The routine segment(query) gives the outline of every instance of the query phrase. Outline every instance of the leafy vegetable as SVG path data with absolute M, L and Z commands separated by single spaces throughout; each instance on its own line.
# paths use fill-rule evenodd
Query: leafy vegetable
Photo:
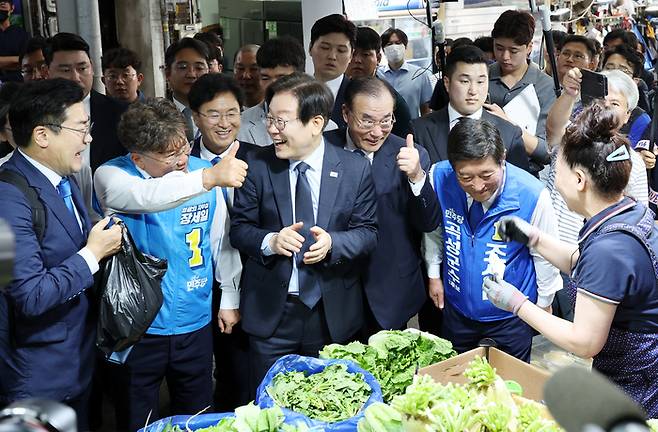
M 348 372 L 346 364 L 333 364 L 328 366 L 321 372 L 307 376 L 304 372 L 290 372 L 277 374 L 274 378 L 271 385 L 267 387 L 267 392 L 277 405 L 305 415 L 310 418 L 327 422 L 338 422 L 355 416 L 360 410 L 370 396 L 371 390 L 364 380 L 362 374 Z
M 403 432 L 402 420 L 402 416 L 398 411 L 386 404 L 379 402 L 375 402 L 366 409 L 364 416 L 365 420 L 358 423 L 357 432 Z
M 650 428 L 651 432 L 658 432 L 658 419 L 651 419 L 647 421 L 647 423 Z
M 431 334 L 412 329 L 408 329 L 404 331 L 381 331 L 370 337 L 367 346 L 356 341 L 346 345 L 331 344 L 325 347 L 320 353 L 320 358 L 331 358 L 353 360 L 363 368 L 373 374 L 380 384 L 382 389 L 384 399 L 387 403 L 396 395 L 403 394 L 406 388 L 412 383 L 413 377 L 418 368 L 428 366 L 456 355 L 450 342 Z

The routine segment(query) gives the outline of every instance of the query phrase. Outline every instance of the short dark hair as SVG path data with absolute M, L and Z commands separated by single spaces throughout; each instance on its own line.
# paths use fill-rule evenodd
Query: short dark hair
M 381 42 L 382 46 L 386 46 L 389 42 L 393 34 L 395 34 L 406 48 L 408 44 L 408 37 L 406 33 L 400 29 L 391 27 L 384 31 L 381 35 Z
M 69 80 L 58 78 L 46 80 L 30 81 L 23 84 L 10 103 L 9 116 L 13 137 L 18 147 L 26 147 L 30 144 L 33 131 L 37 126 L 48 124 L 60 124 L 66 120 L 66 110 L 71 106 L 83 100 L 84 94 L 80 85 Z M 51 130 L 59 132 L 57 126 L 48 126 Z
M 361 26 L 357 28 L 357 36 L 356 40 L 355 47 L 362 50 L 373 50 L 377 52 L 380 52 L 382 44 L 380 35 L 376 31 L 370 27 L 365 26 Z
M 358 95 L 365 95 L 375 97 L 379 96 L 383 93 L 386 93 L 390 95 L 394 103 L 394 109 L 395 107 L 395 97 L 394 90 L 388 82 L 379 78 L 372 76 L 367 77 L 360 77 L 352 79 L 346 87 L 344 95 L 344 104 L 350 109 L 352 109 L 354 98 Z
M 327 86 L 323 83 L 303 73 L 295 72 L 293 74 L 280 78 L 268 87 L 266 93 L 266 102 L 269 106 L 275 94 L 289 92 L 293 94 L 298 102 L 297 115 L 302 124 L 306 124 L 314 117 L 320 115 L 325 119 L 325 125 L 327 124 L 334 105 L 334 99 L 333 95 Z
M 240 106 L 244 106 L 244 98 L 242 89 L 237 82 L 234 77 L 226 74 L 216 73 L 209 73 L 200 77 L 195 81 L 190 90 L 188 95 L 189 107 L 197 113 L 202 105 L 214 99 L 218 94 L 225 93 L 231 93 L 235 98 Z
M 616 39 L 621 39 L 623 44 L 635 49 L 637 44 L 638 40 L 634 33 L 621 29 L 616 29 L 607 33 L 603 40 L 603 45 L 606 46 L 612 41 Z
M 533 39 L 535 28 L 535 20 L 533 16 L 527 12 L 514 10 L 507 10 L 499 16 L 494 25 L 491 35 L 494 39 L 503 38 L 508 38 L 513 40 L 516 45 L 528 45 Z
M 209 52 L 207 44 L 199 40 L 189 37 L 185 37 L 173 43 L 166 49 L 165 56 L 165 66 L 168 70 L 175 61 L 176 54 L 184 49 L 191 49 L 195 51 L 208 62 L 209 58 Z
M 489 52 L 493 53 L 493 48 L 494 44 L 493 42 L 493 38 L 489 36 L 483 36 L 479 37 L 473 41 L 473 45 L 479 48 L 480 49 L 485 53 Z
M 573 35 L 568 35 L 568 37 L 563 41 L 561 49 L 563 49 L 566 44 L 573 43 L 578 43 L 584 45 L 589 54 L 591 60 L 597 53 L 596 45 L 594 44 L 593 40 L 584 36 L 572 34 Z
M 84 51 L 90 59 L 90 48 L 87 42 L 77 34 L 62 32 L 53 36 L 47 40 L 43 52 L 46 64 L 50 65 L 56 52 L 61 51 Z
M 7 120 L 7 115 L 9 111 L 12 101 L 16 95 L 19 91 L 22 83 L 9 81 L 4 83 L 0 87 L 0 129 L 6 128 Z
M 119 141 L 129 152 L 143 152 L 147 151 L 159 153 L 165 151 L 177 140 L 186 140 L 185 130 L 186 124 L 182 114 L 171 101 L 163 98 L 148 98 L 144 101 L 132 103 L 122 115 L 117 130 Z
M 101 62 L 103 71 L 110 68 L 116 68 L 123 69 L 131 65 L 137 72 L 141 72 L 142 63 L 137 53 L 129 49 L 121 47 L 111 49 L 102 56 Z
M 224 59 L 222 50 L 218 46 L 223 46 L 222 40 L 216 34 L 212 33 L 196 33 L 193 38 L 200 41 L 204 42 L 207 46 L 209 53 L 209 60 L 216 60 L 219 64 L 223 63 L 223 59 Z
M 306 55 L 302 44 L 296 39 L 290 36 L 281 36 L 266 41 L 258 50 L 256 54 L 256 60 L 259 67 L 269 69 L 279 66 L 290 66 L 299 72 L 303 72 L 305 68 Z
M 470 38 L 466 37 L 461 37 L 454 40 L 451 47 L 453 49 L 462 46 L 469 45 L 473 45 L 473 42 Z
M 356 36 L 357 32 L 355 24 L 347 19 L 341 14 L 330 14 L 319 19 L 314 23 L 311 29 L 311 36 L 309 49 L 312 47 L 319 37 L 332 33 L 342 33 L 347 37 L 350 43 L 350 47 L 354 49 L 356 41 Z
M 41 36 L 37 35 L 28 39 L 24 46 L 23 46 L 21 51 L 19 55 L 19 64 L 22 63 L 22 59 L 27 55 L 39 50 L 41 50 L 43 55 L 45 48 L 46 44 L 46 40 Z
M 606 157 L 624 145 L 629 153 L 633 151 L 630 147 L 629 142 L 625 137 L 616 131 L 619 125 L 615 113 L 601 101 L 595 101 L 584 109 L 567 129 L 562 142 L 562 155 L 568 166 L 572 168 L 579 166 L 589 173 L 597 192 L 602 196 L 608 198 L 619 196 L 627 186 L 630 176 L 632 164 L 631 159 L 609 162 Z
M 479 48 L 473 45 L 463 45 L 456 48 L 453 48 L 450 53 L 446 58 L 445 76 L 452 80 L 452 75 L 455 71 L 457 67 L 457 63 L 461 62 L 472 65 L 473 64 L 482 64 L 487 65 L 487 59 L 483 51 Z
M 505 148 L 501 137 L 497 127 L 488 121 L 469 118 L 462 118 L 452 129 L 448 135 L 447 152 L 449 162 L 454 167 L 457 162 L 479 160 L 489 157 L 492 157 L 500 165 L 505 159 Z
M 563 46 L 565 41 L 569 35 L 569 34 L 563 31 L 557 30 L 552 30 L 551 33 L 554 44 L 556 50 L 561 50 Z
M 633 77 L 635 78 L 640 77 L 643 70 L 643 60 L 640 56 L 634 49 L 627 45 L 623 44 L 615 47 L 605 52 L 604 55 L 602 64 L 604 67 L 610 56 L 617 54 L 621 56 L 628 62 L 632 65 L 633 69 Z

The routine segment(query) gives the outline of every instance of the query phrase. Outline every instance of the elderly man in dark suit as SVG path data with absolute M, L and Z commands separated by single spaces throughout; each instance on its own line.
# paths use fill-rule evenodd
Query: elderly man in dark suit
M 432 207 L 436 221 L 440 218 L 438 202 L 430 186 L 421 182 L 431 165 L 426 149 L 414 145 L 412 136 L 408 134 L 407 141 L 391 133 L 395 120 L 394 113 L 394 94 L 390 84 L 375 77 L 354 78 L 347 87 L 342 112 L 348 128 L 324 133 L 326 141 L 346 150 L 364 156 L 371 164 L 377 199 L 377 210 L 379 226 L 379 239 L 377 247 L 368 260 L 363 279 L 366 299 L 365 310 L 366 321 L 363 334 L 364 339 L 382 329 L 398 329 L 406 327 L 407 321 L 419 311 L 427 297 L 421 269 L 420 241 L 422 233 L 432 231 L 433 225 L 427 225 L 419 215 L 418 206 Z M 420 193 L 417 197 L 412 192 L 412 188 L 417 182 Z
M 230 237 L 232 245 L 247 256 L 242 278 L 241 311 L 243 328 L 250 336 L 251 364 L 254 387 L 273 363 L 284 354 L 316 355 L 326 343 L 348 341 L 356 335 L 363 323 L 361 275 L 361 260 L 374 250 L 377 242 L 376 201 L 369 163 L 363 158 L 326 143 L 321 134 L 331 114 L 333 98 L 329 89 L 323 84 L 303 74 L 296 73 L 280 79 L 268 88 L 266 99 L 269 110 L 266 123 L 275 144 L 248 155 L 249 171 L 243 187 L 235 191 Z
M 116 252 L 121 245 L 121 231 L 118 225 L 104 231 L 109 220 L 105 218 L 92 228 L 80 191 L 71 175 L 80 170 L 83 162 L 81 155 L 90 142 L 90 120 L 83 106 L 83 89 L 66 79 L 27 82 L 13 101 L 9 114 L 13 135 L 18 148 L 3 167 L 15 176 L 14 183 L 0 182 L 0 192 L 4 205 L 0 206 L 0 217 L 6 220 L 14 231 L 17 245 L 13 280 L 0 295 L 0 406 L 23 398 L 40 397 L 64 402 L 76 410 L 79 430 L 87 430 L 87 404 L 92 373 L 96 325 L 88 292 L 94 281 L 93 274 L 98 271 L 100 260 Z M 33 205 L 26 194 L 30 189 L 37 194 L 45 214 L 45 224 L 39 226 L 33 219 Z M 27 188 L 16 187 L 21 178 Z
M 485 54 L 477 47 L 468 45 L 453 49 L 447 59 L 444 79 L 444 83 L 450 97 L 449 106 L 411 122 L 415 141 L 427 149 L 432 163 L 447 159 L 447 138 L 450 131 L 459 120 L 464 117 L 486 120 L 493 124 L 498 130 L 501 135 L 506 151 L 506 160 L 514 165 L 527 171 L 529 167 L 529 160 L 522 137 L 522 132 L 520 128 L 482 109 L 487 98 L 488 86 L 488 68 Z

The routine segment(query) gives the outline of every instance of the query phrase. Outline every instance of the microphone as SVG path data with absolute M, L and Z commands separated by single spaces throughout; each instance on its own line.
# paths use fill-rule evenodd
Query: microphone
M 644 411 L 628 396 L 619 388 L 598 372 L 585 370 L 581 367 L 569 367 L 556 372 L 547 382 L 544 388 L 544 399 L 551 414 L 558 423 L 562 427 L 568 432 L 649 432 Z
M 435 73 L 439 70 L 441 71 L 441 75 L 442 77 L 445 70 L 446 57 L 445 50 L 445 30 L 442 22 L 437 19 L 432 24 L 432 33 L 434 37 L 434 43 L 438 48 L 439 64 Z

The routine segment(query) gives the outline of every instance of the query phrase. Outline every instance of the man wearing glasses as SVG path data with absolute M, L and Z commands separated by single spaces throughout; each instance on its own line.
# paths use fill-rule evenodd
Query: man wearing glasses
M 194 38 L 185 37 L 170 45 L 165 52 L 165 70 L 166 78 L 172 93 L 172 99 L 178 110 L 184 115 L 186 123 L 186 136 L 189 142 L 193 141 L 198 133 L 198 129 L 194 123 L 192 116 L 192 111 L 189 106 L 188 95 L 191 88 L 194 83 L 199 77 L 208 73 L 209 69 L 208 65 L 209 55 L 208 46 L 203 42 Z
M 248 257 L 244 265 L 240 306 L 243 329 L 249 334 L 252 377 L 254 388 L 277 359 L 286 354 L 316 355 L 323 346 L 331 342 L 343 343 L 353 339 L 362 327 L 363 311 L 361 278 L 362 260 L 375 249 L 377 240 L 376 199 L 368 161 L 327 143 L 322 134 L 333 108 L 333 97 L 327 86 L 304 74 L 295 73 L 278 79 L 266 92 L 268 130 L 275 144 L 248 154 L 249 171 L 243 187 L 235 191 L 230 236 L 231 244 Z
M 596 54 L 596 46 L 592 40 L 580 35 L 569 35 L 565 40 L 557 58 L 557 70 L 559 82 L 562 83 L 564 77 L 572 68 L 576 67 L 580 69 L 588 69 L 592 59 Z
M 33 218 L 30 202 L 20 190 L 8 183 L 0 182 L 0 194 L 3 198 L 0 217 L 8 222 L 16 236 L 16 256 L 12 282 L 0 294 L 0 407 L 17 400 L 34 397 L 61 401 L 74 408 L 77 414 L 78 430 L 88 430 L 87 413 L 95 350 L 96 319 L 89 289 L 94 283 L 94 275 L 99 269 L 99 261 L 119 250 L 121 243 L 121 230 L 118 225 L 105 229 L 110 219 L 104 219 L 92 227 L 83 199 L 72 174 L 80 170 L 83 164 L 82 154 L 91 141 L 90 132 L 91 124 L 82 104 L 83 92 L 79 86 L 62 79 L 25 83 L 12 102 L 9 114 L 13 135 L 18 148 L 2 168 L 24 179 L 38 196 L 45 212 L 45 223 L 41 228 Z
M 137 100 L 144 102 L 144 96 L 139 88 L 145 76 L 141 73 L 141 61 L 138 56 L 134 51 L 124 48 L 115 48 L 104 54 L 102 58 L 103 80 L 106 90 L 107 95 L 113 98 L 128 103 L 136 102 Z
M 423 187 L 421 181 L 431 165 L 426 149 L 414 145 L 412 136 L 408 134 L 407 141 L 391 133 L 395 120 L 393 90 L 387 82 L 372 76 L 352 79 L 345 90 L 345 102 L 341 110 L 348 128 L 324 133 L 326 141 L 366 158 L 371 165 L 376 194 L 379 231 L 377 247 L 369 257 L 363 279 L 366 301 L 364 306 L 365 320 L 362 336 L 364 340 L 381 329 L 406 329 L 407 321 L 420 310 L 427 297 L 421 269 L 420 241 L 423 232 L 430 232 L 434 226 L 425 226 L 414 206 L 430 206 L 439 219 L 438 201 L 429 184 Z M 411 188 L 417 182 L 424 193 L 418 197 L 413 194 Z

